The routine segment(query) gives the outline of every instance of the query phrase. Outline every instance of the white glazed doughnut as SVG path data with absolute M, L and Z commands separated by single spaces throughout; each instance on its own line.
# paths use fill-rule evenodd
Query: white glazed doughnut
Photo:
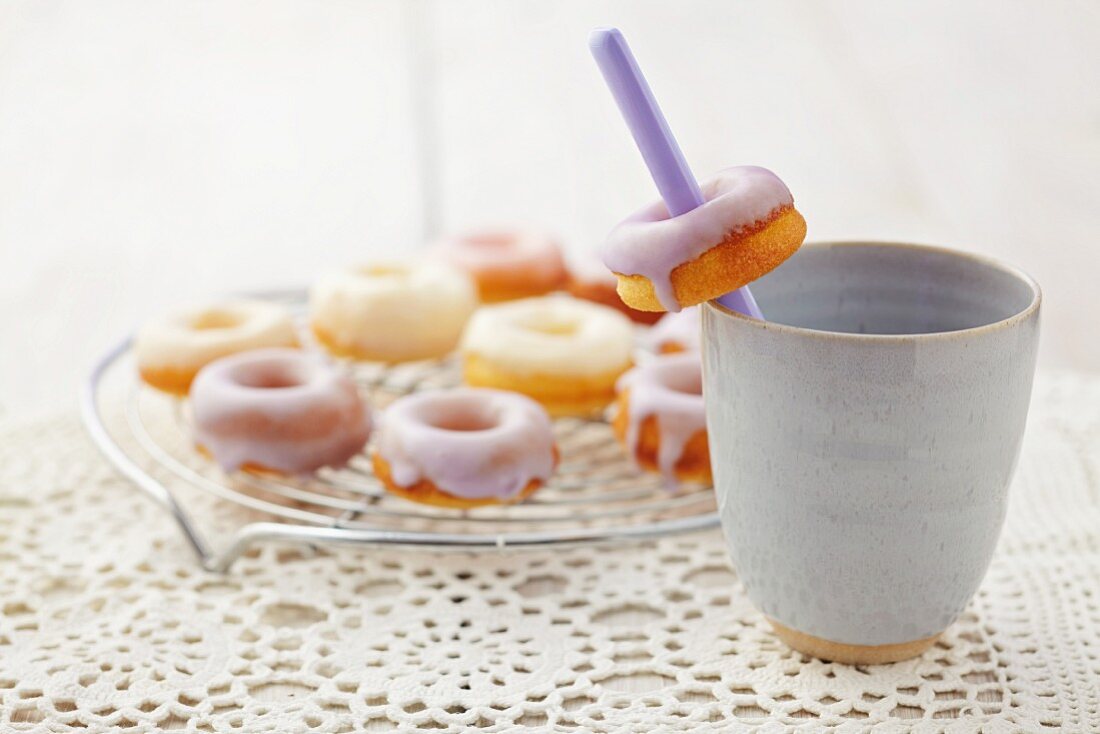
M 476 288 L 470 278 L 458 270 L 442 263 L 425 262 L 420 264 L 382 264 L 339 271 L 322 278 L 313 288 L 311 296 L 311 327 L 319 342 L 329 351 L 339 356 L 392 363 L 441 357 L 455 348 L 468 318 L 477 306 Z
M 233 301 L 206 307 L 186 309 L 146 322 L 135 337 L 134 351 L 139 374 L 146 383 L 170 393 L 185 395 L 198 371 L 213 360 L 243 351 L 267 347 L 294 347 L 299 344 L 291 312 L 279 305 L 260 301 Z
M 200 371 L 193 384 L 191 403 L 196 441 L 227 471 L 243 468 L 305 475 L 324 466 L 341 466 L 364 447 L 372 425 L 369 413 L 349 375 L 317 354 L 287 349 L 265 349 L 242 353 L 215 361 Z
M 521 395 L 498 390 L 459 388 L 426 391 L 403 397 L 391 404 L 384 415 L 373 460 L 376 474 L 391 492 L 419 502 L 456 507 L 471 507 L 486 504 L 515 501 L 528 495 L 549 478 L 558 460 L 550 417 L 537 403 Z
M 463 338 L 464 378 L 469 385 L 513 390 L 528 395 L 541 403 L 554 415 L 588 415 L 604 409 L 614 397 L 614 381 L 632 364 L 633 328 L 630 321 L 615 309 L 563 295 L 522 300 L 484 307 L 474 315 Z

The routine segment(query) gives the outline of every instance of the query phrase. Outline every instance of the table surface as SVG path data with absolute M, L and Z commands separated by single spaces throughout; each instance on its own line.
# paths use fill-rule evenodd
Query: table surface
M 573 253 L 590 253 L 616 221 L 656 195 L 585 47 L 593 26 L 616 23 L 627 33 L 698 176 L 738 162 L 765 164 L 786 179 L 809 223 L 810 239 L 885 238 L 951 245 L 1000 256 L 1030 271 L 1046 289 L 1042 365 L 1100 372 L 1100 342 L 1093 334 L 1100 307 L 1100 206 L 1100 4 L 1086 0 L 1041 2 L 860 0 L 745 2 L 433 0 L 338 2 L 228 0 L 216 3 L 121 0 L 0 3 L 0 341 L 0 410 L 11 414 L 69 406 L 77 383 L 97 353 L 148 314 L 232 290 L 305 285 L 321 270 L 374 257 L 417 252 L 432 233 L 494 223 L 530 224 L 557 231 Z
M 108 467 L 86 439 L 75 417 L 0 421 L 0 729 L 27 731 L 146 731 L 280 732 L 438 729 L 442 731 L 711 731 L 788 730 L 972 732 L 1098 731 L 1100 722 L 1100 378 L 1041 373 L 1004 531 L 985 583 L 965 613 L 932 649 L 917 659 L 889 666 L 851 667 L 808 659 L 783 647 L 748 601 L 715 531 L 628 547 L 472 555 L 343 547 L 308 549 L 282 543 L 256 546 L 226 576 L 201 571 L 169 517 Z M 175 487 L 207 536 L 219 538 L 258 516 L 206 494 Z

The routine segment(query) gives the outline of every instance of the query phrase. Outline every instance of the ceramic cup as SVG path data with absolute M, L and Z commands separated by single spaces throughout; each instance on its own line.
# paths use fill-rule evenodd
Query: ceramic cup
M 703 306 L 704 386 L 714 475 L 722 524 L 735 566 L 750 598 L 789 646 L 815 657 L 853 663 L 891 662 L 920 654 L 960 615 L 985 574 L 1005 516 L 1008 488 L 1017 460 L 1029 405 L 1039 332 L 1040 288 L 1020 271 L 988 259 L 940 248 L 872 242 L 810 244 L 751 287 L 768 322 L 749 319 L 713 301 Z

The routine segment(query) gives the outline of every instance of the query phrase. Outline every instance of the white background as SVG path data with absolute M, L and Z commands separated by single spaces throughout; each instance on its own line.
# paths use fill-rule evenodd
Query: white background
M 1100 2 L 1072 2 L 765 2 L 381 0 L 333 1 L 0 0 L 0 412 L 34 412 L 71 406 L 77 384 L 96 354 L 150 313 L 233 289 L 307 284 L 318 270 L 375 256 L 415 252 L 432 233 L 481 224 L 531 224 L 557 230 L 574 252 L 593 249 L 616 220 L 656 195 L 586 50 L 589 28 L 614 23 L 626 32 L 698 176 L 738 162 L 766 165 L 786 179 L 810 225 L 810 239 L 881 238 L 945 244 L 996 255 L 1031 271 L 1046 291 L 1041 367 L 1100 371 L 1100 242 Z

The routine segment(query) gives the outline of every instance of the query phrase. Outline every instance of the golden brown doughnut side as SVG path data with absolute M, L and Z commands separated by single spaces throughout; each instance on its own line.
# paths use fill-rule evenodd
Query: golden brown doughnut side
M 266 466 L 262 463 L 250 462 L 246 462 L 239 467 L 239 471 L 251 474 L 276 478 L 282 478 L 290 476 L 285 472 Z M 202 455 L 209 460 L 214 461 L 214 455 L 207 447 L 200 443 L 196 443 L 194 447 L 198 453 Z
M 586 376 L 581 375 L 525 374 L 509 371 L 475 353 L 468 353 L 464 358 L 463 375 L 465 384 L 475 387 L 487 387 L 518 392 L 532 398 L 544 406 L 552 416 L 589 416 L 600 413 L 613 401 L 615 384 L 619 376 L 629 368 L 631 364 L 624 364 L 621 369 L 601 374 Z
M 512 274 L 482 273 L 474 274 L 480 300 L 484 303 L 494 303 L 544 295 L 565 287 L 565 276 L 545 277 L 522 271 Z
M 198 369 L 182 369 L 170 367 L 144 367 L 139 368 L 139 376 L 145 383 L 163 392 L 180 397 L 187 397 L 191 384 L 197 374 Z
M 706 431 L 700 430 L 693 434 L 685 445 L 682 453 L 674 465 L 674 472 L 678 480 L 706 483 L 711 483 L 712 477 L 709 450 Z M 641 468 L 650 472 L 659 473 L 658 456 L 660 441 L 660 433 L 657 415 L 651 415 L 643 419 L 639 427 L 634 457 Z M 630 419 L 629 412 L 629 390 L 625 390 L 617 397 L 615 413 L 612 423 L 613 430 L 620 443 L 629 451 L 626 440 Z
M 779 208 L 772 217 L 754 226 L 731 233 L 719 244 L 709 249 L 693 260 L 681 264 L 672 271 L 671 280 L 676 298 L 681 307 L 692 306 L 722 295 L 748 284 L 773 270 L 798 250 L 806 235 L 806 221 L 793 206 Z M 618 292 L 624 302 L 633 308 L 645 311 L 666 311 L 665 307 L 659 302 L 650 279 L 640 275 L 627 275 L 615 273 L 618 278 Z
M 506 500 L 495 498 L 486 498 L 472 499 L 462 498 L 449 494 L 427 479 L 422 479 L 413 485 L 402 487 L 394 482 L 389 464 L 375 452 L 372 455 L 372 464 L 375 475 L 383 484 L 388 492 L 414 502 L 457 509 L 468 509 L 493 505 L 518 503 L 531 495 L 543 485 L 539 479 L 532 479 L 519 494 Z M 555 466 L 560 456 L 555 446 L 554 453 Z

